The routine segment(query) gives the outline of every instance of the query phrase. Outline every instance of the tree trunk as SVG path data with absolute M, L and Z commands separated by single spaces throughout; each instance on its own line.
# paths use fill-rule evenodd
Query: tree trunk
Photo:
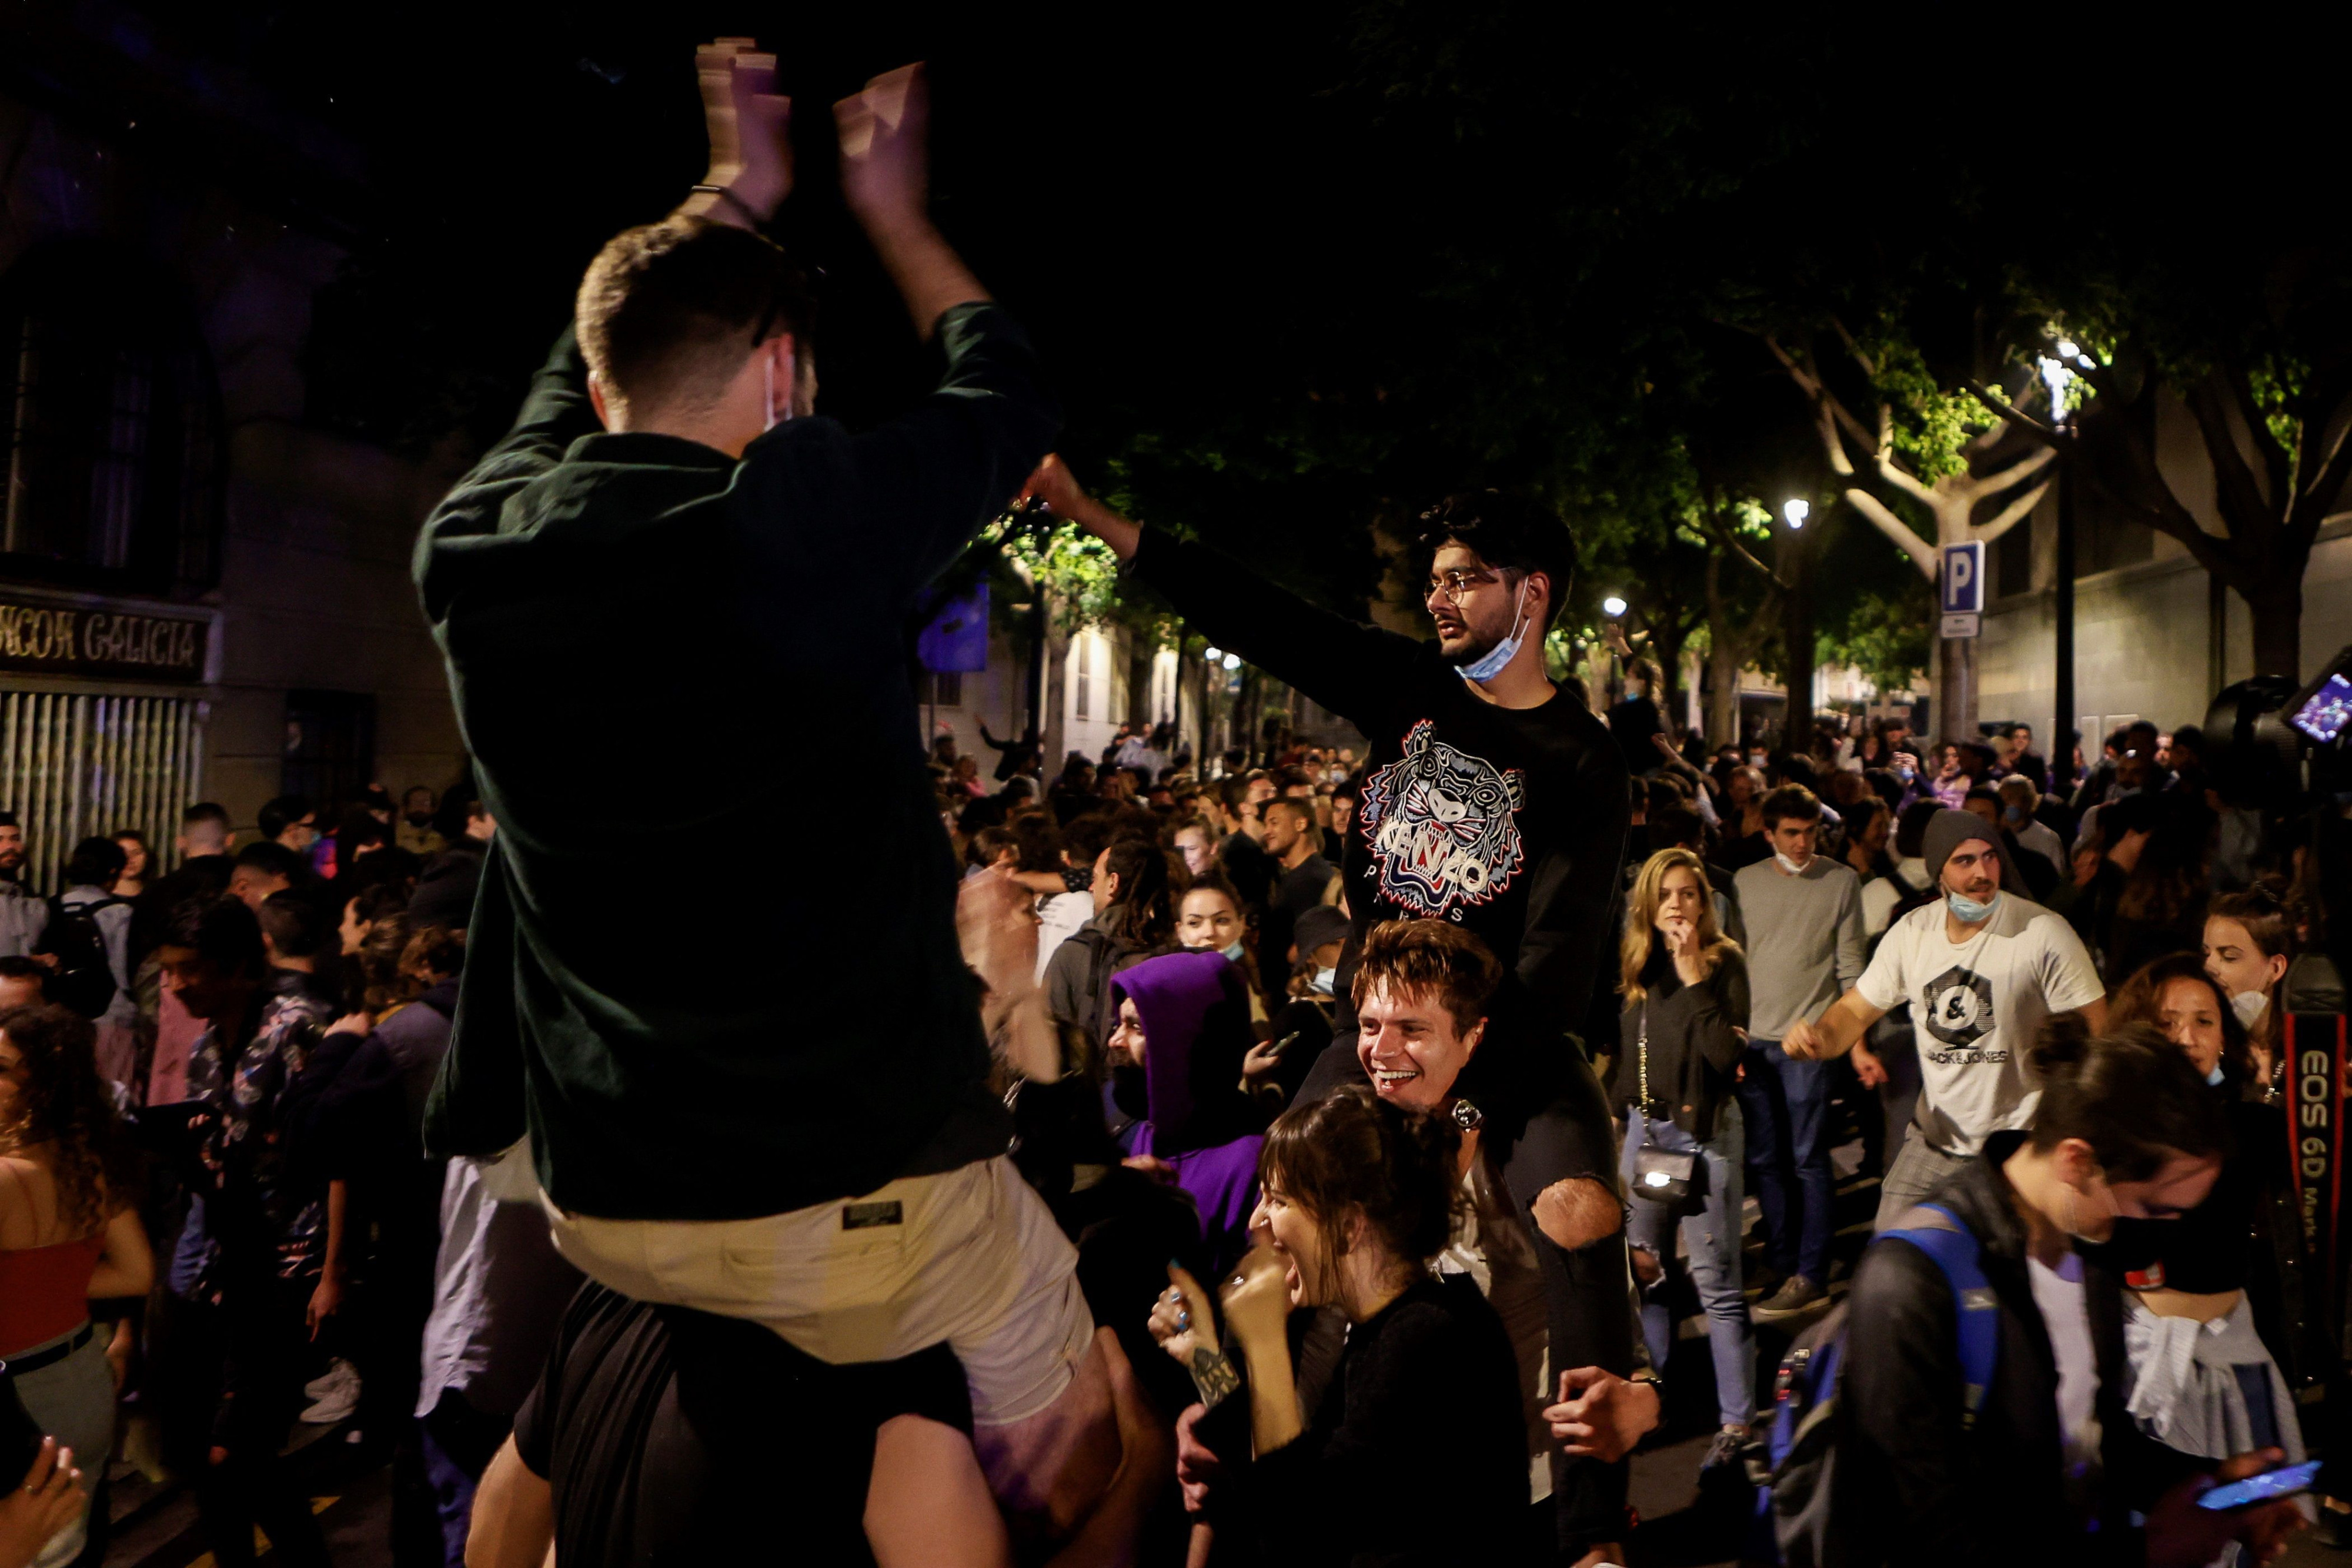
M 1738 681 L 1741 660 L 1739 649 L 1718 629 L 1712 630 L 1707 663 L 1707 686 L 1706 709 L 1706 738 L 1711 747 L 1738 743 Z
M 1938 736 L 1946 741 L 1969 742 L 1978 741 L 1977 639 L 1939 640 L 1942 655 L 1936 691 L 1936 709 L 1932 716 Z
M 2300 683 L 2301 655 L 2302 587 L 2298 572 L 2246 597 L 2251 610 L 2254 673 L 2286 676 Z
M 1657 689 L 1649 694 L 1658 706 L 1668 728 L 1670 738 L 1680 740 L 1683 707 L 1681 685 L 1684 641 L 1679 635 L 1671 635 L 1662 628 L 1654 628 L 1651 661 L 1658 672 Z

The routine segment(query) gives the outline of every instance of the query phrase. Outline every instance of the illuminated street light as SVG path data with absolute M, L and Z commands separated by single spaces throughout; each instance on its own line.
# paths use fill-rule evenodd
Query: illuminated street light
M 2063 359 L 2041 358 L 2038 362 L 2040 372 L 2049 392 L 2053 423 L 2064 423 L 2066 417 L 2064 395 L 2066 387 L 2076 374 L 2063 361 L 2076 358 L 2075 345 L 2062 340 L 2056 347 Z
M 1620 597 L 1612 595 L 1604 599 L 1602 608 L 1607 616 L 1613 619 L 1623 616 L 1627 610 L 1627 602 Z
M 1229 672 L 1237 671 L 1242 662 L 1237 654 L 1228 653 L 1223 656 L 1223 668 Z
M 1220 650 L 1213 646 L 1205 649 L 1205 657 L 1208 663 L 1212 664 L 1219 664 L 1223 659 Z
M 1783 512 L 1789 526 L 1792 530 L 1801 529 L 1810 514 L 1810 503 L 1801 498 L 1793 498 L 1785 503 Z

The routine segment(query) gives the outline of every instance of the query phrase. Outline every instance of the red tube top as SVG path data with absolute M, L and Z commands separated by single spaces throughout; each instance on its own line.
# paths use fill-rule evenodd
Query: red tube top
M 20 1250 L 0 1250 L 0 1361 L 73 1331 L 89 1317 L 88 1288 L 96 1265 L 105 1248 L 102 1233 L 79 1240 Z

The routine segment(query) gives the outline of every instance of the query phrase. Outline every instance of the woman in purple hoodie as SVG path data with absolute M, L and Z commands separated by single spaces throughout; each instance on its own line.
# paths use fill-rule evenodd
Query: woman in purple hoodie
M 1253 1042 L 1246 982 L 1239 970 L 1218 952 L 1188 951 L 1150 958 L 1117 975 L 1110 983 L 1118 1019 L 1108 1039 L 1106 1110 L 1111 1128 L 1132 1164 L 1153 1163 L 1193 1200 L 1214 1270 L 1231 1266 L 1248 1247 L 1247 1226 L 1256 1195 L 1255 1175 L 1264 1122 L 1243 1086 L 1242 1060 Z

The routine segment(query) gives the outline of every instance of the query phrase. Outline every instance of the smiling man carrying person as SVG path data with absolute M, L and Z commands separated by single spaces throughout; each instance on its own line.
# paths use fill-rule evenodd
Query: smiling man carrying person
M 1058 458 L 1049 458 L 1030 479 L 1029 492 L 1102 539 L 1202 632 L 1356 725 L 1370 739 L 1360 800 L 1342 851 L 1343 892 L 1357 933 L 1339 966 L 1337 1033 L 1299 1093 L 1303 1102 L 1364 1074 L 1356 1056 L 1351 980 L 1371 926 L 1392 919 L 1440 919 L 1483 940 L 1504 968 L 1485 1040 L 1460 1093 L 1503 1158 L 1508 1197 L 1528 1216 L 1545 1284 L 1553 1365 L 1630 1373 L 1633 1355 L 1613 1128 L 1605 1098 L 1577 1041 L 1608 945 L 1630 810 L 1623 756 L 1598 716 L 1548 679 L 1542 643 L 1573 582 L 1575 540 L 1561 518 L 1533 501 L 1490 490 L 1454 495 L 1423 514 L 1417 541 L 1436 639 L 1428 643 L 1349 621 L 1272 586 L 1227 556 L 1139 526 L 1087 496 Z M 1625 1469 L 1584 1458 L 1564 1466 L 1555 1495 L 1563 1558 L 1612 1562 L 1624 1524 Z
M 1908 998 L 1918 1027 L 1922 1087 L 1910 1134 L 1885 1176 L 1876 1223 L 1882 1229 L 1979 1155 L 1989 1136 L 2030 1124 L 2039 1094 L 2026 1055 L 2048 1016 L 2079 1010 L 2094 1035 L 2105 1029 L 2105 990 L 2081 941 L 2062 917 L 2008 889 L 2014 880 L 1990 828 L 1976 814 L 1947 809 L 1931 818 L 1923 835 L 1923 857 L 1943 896 L 1907 914 L 1888 929 L 1861 979 L 1816 1020 L 1792 1022 L 1780 1044 L 1790 1059 L 1822 1061 L 1848 1051 L 1881 1017 Z

